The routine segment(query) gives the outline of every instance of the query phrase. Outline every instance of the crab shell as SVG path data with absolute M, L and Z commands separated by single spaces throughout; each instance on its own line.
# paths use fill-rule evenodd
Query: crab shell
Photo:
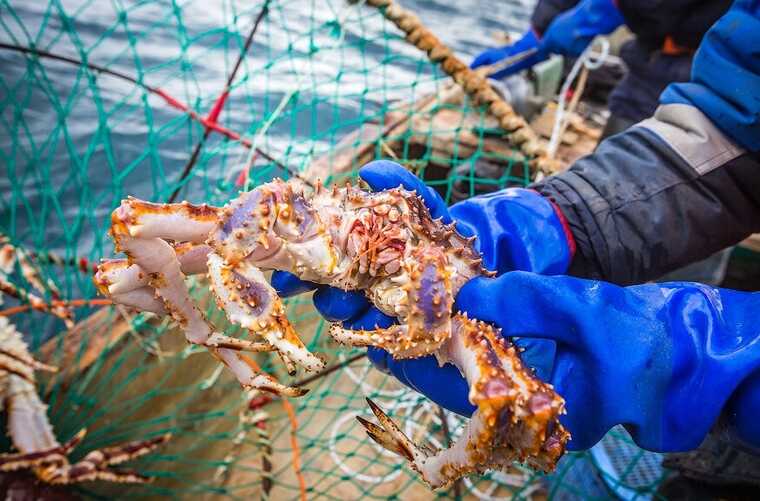
M 228 265 L 236 265 L 242 261 L 264 269 L 288 270 L 304 280 L 350 290 L 363 290 L 370 302 L 385 314 L 416 324 L 422 329 L 407 339 L 400 338 L 397 346 L 391 348 L 395 356 L 406 358 L 426 355 L 435 352 L 450 331 L 450 319 L 453 296 L 465 282 L 476 276 L 490 273 L 481 267 L 481 258 L 472 246 L 473 239 L 466 239 L 456 232 L 455 227 L 432 219 L 423 201 L 413 192 L 400 188 L 371 193 L 351 186 L 329 189 L 318 186 L 308 201 L 287 182 L 276 180 L 249 192 L 243 193 L 223 209 L 220 221 L 207 243 L 220 254 Z

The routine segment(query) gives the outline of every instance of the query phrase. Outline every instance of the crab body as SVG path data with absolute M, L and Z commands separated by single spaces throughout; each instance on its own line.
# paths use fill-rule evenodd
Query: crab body
M 329 332 L 340 344 L 381 347 L 400 359 L 434 354 L 440 363 L 455 363 L 470 385 L 470 401 L 478 407 L 463 437 L 450 448 L 433 453 L 416 447 L 375 404 L 371 404 L 381 426 L 360 419 L 371 437 L 385 447 L 405 457 L 431 486 L 440 487 L 467 473 L 522 460 L 542 470 L 552 470 L 569 436 L 557 419 L 565 404 L 550 386 L 537 380 L 522 364 L 514 347 L 489 325 L 452 313 L 453 299 L 463 284 L 477 275 L 488 275 L 472 245 L 473 240 L 462 237 L 454 227 L 433 219 L 417 194 L 399 188 L 370 193 L 351 186 L 329 189 L 319 186 L 308 196 L 289 183 L 277 179 L 241 195 L 223 208 L 177 204 L 153 204 L 133 199 L 125 200 L 112 216 L 112 232 L 118 248 L 126 253 L 129 261 L 106 261 L 95 278 L 100 288 L 119 302 L 156 313 L 171 315 L 184 327 L 188 341 L 206 346 L 233 371 L 242 385 L 294 396 L 305 390 L 284 386 L 267 375 L 255 373 L 241 351 L 275 351 L 289 364 L 296 363 L 310 370 L 320 370 L 323 362 L 305 348 L 285 316 L 281 301 L 264 277 L 262 269 L 290 271 L 301 279 L 349 290 L 361 290 L 378 309 L 399 319 L 399 325 L 364 331 L 349 330 L 333 324 Z M 183 276 L 201 271 L 197 256 L 204 256 L 213 295 L 231 322 L 265 338 L 258 346 L 216 333 L 191 300 Z

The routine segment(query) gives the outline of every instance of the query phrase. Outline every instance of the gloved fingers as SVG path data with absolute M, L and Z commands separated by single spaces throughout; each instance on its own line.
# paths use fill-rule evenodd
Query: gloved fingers
M 368 351 L 368 357 L 373 365 L 383 372 L 393 375 L 404 385 L 424 395 L 434 402 L 449 410 L 465 417 L 470 417 L 476 408 L 468 401 L 469 388 L 466 381 L 454 365 L 447 364 L 440 368 L 434 356 L 428 356 L 414 359 L 396 360 L 389 354 L 383 350 L 371 347 Z
M 622 288 L 599 282 L 562 276 L 546 276 L 525 272 L 516 271 L 506 273 L 496 278 L 479 277 L 469 281 L 460 289 L 455 302 L 455 310 L 467 312 L 470 317 L 494 324 L 504 337 L 539 338 L 552 340 L 572 347 L 581 348 L 585 343 L 584 335 L 586 331 L 595 332 L 599 329 L 584 329 L 582 324 L 594 321 L 594 310 L 605 308 L 605 301 L 610 298 L 598 293 L 599 289 L 610 288 L 622 290 Z
M 319 287 L 318 284 L 301 280 L 296 276 L 288 272 L 280 271 L 275 271 L 272 275 L 271 284 L 279 296 L 284 298 L 293 296 L 312 291 Z
M 373 306 L 369 306 L 367 309 L 359 311 L 354 316 L 343 321 L 343 328 L 358 330 L 359 329 L 370 330 L 378 327 L 381 328 L 386 328 L 398 322 L 395 318 L 385 314 Z
M 359 175 L 375 191 L 386 189 L 396 188 L 400 185 L 411 191 L 415 191 L 423 200 L 434 220 L 441 216 L 446 224 L 451 223 L 451 218 L 448 213 L 447 205 L 437 192 L 426 185 L 423 181 L 396 162 L 385 160 L 377 160 L 367 164 L 360 169 Z
M 549 339 L 527 338 L 513 338 L 512 341 L 517 346 L 520 351 L 520 357 L 524 364 L 533 371 L 538 378 L 545 382 L 549 382 L 551 378 L 557 350 L 557 343 Z
M 318 288 L 313 297 L 314 304 L 319 313 L 329 321 L 337 322 L 345 321 L 359 316 L 372 307 L 364 294 L 354 291 L 345 291 L 336 288 L 325 286 Z
M 489 75 L 489 78 L 500 80 L 508 77 L 530 68 L 548 58 L 548 52 L 540 51 L 539 52 L 531 56 L 516 63 L 510 65 L 496 72 Z
M 508 56 L 511 45 L 507 45 L 497 48 L 493 48 L 486 50 L 481 53 L 471 62 L 470 67 L 471 69 L 475 69 L 481 66 L 493 64 Z

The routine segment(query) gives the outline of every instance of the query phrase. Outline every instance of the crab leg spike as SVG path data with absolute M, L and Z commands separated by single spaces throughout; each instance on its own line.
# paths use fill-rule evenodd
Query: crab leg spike
M 82 428 L 68 441 L 62 446 L 62 451 L 63 449 L 64 454 L 68 454 L 74 450 L 82 441 L 87 433 L 87 428 Z

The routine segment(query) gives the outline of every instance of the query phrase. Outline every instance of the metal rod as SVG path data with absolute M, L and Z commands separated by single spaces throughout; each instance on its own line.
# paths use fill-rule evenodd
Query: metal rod
M 494 74 L 521 62 L 538 53 L 538 48 L 534 47 L 518 53 L 486 67 L 486 72 L 489 76 Z

